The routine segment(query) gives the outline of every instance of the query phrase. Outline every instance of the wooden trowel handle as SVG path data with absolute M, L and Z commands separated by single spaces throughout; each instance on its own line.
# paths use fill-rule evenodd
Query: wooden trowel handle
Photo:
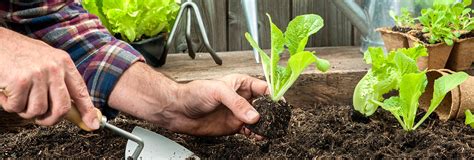
M 66 113 L 65 119 L 71 122 L 80 128 L 85 131 L 93 131 L 93 129 L 89 128 L 83 121 L 81 117 L 81 115 L 74 103 L 72 101 L 71 106 L 71 108 L 67 114 Z M 99 109 L 95 108 L 93 109 L 96 110 L 98 119 L 101 123 L 102 115 L 102 114 Z

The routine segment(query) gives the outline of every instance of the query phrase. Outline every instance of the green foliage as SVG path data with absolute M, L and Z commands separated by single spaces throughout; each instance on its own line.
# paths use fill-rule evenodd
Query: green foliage
M 91 13 L 97 15 L 105 27 L 114 35 L 118 34 L 125 40 L 132 42 L 140 40 L 143 36 L 152 37 L 162 32 L 169 32 L 175 20 L 176 15 L 179 10 L 179 5 L 173 0 L 83 0 L 82 3 L 83 7 Z
M 440 42 L 444 42 L 450 45 L 454 45 L 454 40 L 460 37 L 460 31 L 470 32 L 474 27 L 473 20 L 470 16 L 472 9 L 468 8 L 471 4 L 473 0 L 465 0 L 461 3 L 458 3 L 454 0 L 435 0 L 432 8 L 424 9 L 421 12 L 421 16 L 417 18 L 423 26 L 423 33 L 430 33 L 429 42 L 432 44 Z
M 267 14 L 270 22 L 271 38 L 271 58 L 262 50 L 247 32 L 245 36 L 253 48 L 257 49 L 262 60 L 262 64 L 266 80 L 270 89 L 270 94 L 273 101 L 277 101 L 281 99 L 286 91 L 290 88 L 304 70 L 305 68 L 314 63 L 319 70 L 324 72 L 328 70 L 330 65 L 328 61 L 317 57 L 314 52 L 304 51 L 304 49 L 307 43 L 309 36 L 313 35 L 323 27 L 324 23 L 323 19 L 319 16 L 314 14 L 301 15 L 296 17 L 289 23 L 285 33 L 284 33 L 272 22 L 271 17 Z M 287 66 L 285 67 L 278 65 L 281 55 L 285 49 L 285 45 L 287 47 L 290 54 Z
M 392 17 L 395 22 L 396 25 L 402 27 L 413 27 L 415 23 L 415 19 L 412 16 L 411 12 L 406 8 L 402 8 L 401 10 L 401 14 L 400 15 L 396 15 L 396 14 L 393 10 L 389 11 L 389 15 Z
M 420 73 L 416 64 L 416 60 L 420 57 L 428 55 L 427 51 L 428 50 L 421 45 L 417 45 L 416 47 L 405 49 L 405 48 L 390 52 L 388 55 L 385 55 L 382 48 L 369 48 L 367 52 L 364 53 L 364 58 L 367 64 L 371 64 L 372 68 L 368 72 L 359 82 L 356 87 L 353 96 L 353 105 L 356 110 L 366 116 L 372 115 L 377 109 L 379 105 L 370 102 L 371 100 L 382 101 L 383 99 L 383 95 L 393 90 L 398 90 L 403 76 L 410 73 Z
M 474 129 L 474 116 L 471 112 L 470 110 L 466 110 L 465 113 L 465 123 L 466 125 L 470 125 L 472 129 L 473 127 Z
M 436 80 L 435 79 L 434 86 L 433 97 L 431 100 L 430 105 L 428 110 L 422 118 L 415 124 L 415 120 L 419 104 L 419 99 L 425 90 L 427 84 L 427 80 L 425 72 L 419 73 L 412 73 L 404 75 L 402 79 L 399 91 L 399 96 L 393 96 L 387 99 L 382 102 L 373 100 L 370 102 L 380 105 L 384 109 L 391 112 L 398 121 L 402 126 L 404 130 L 408 131 L 412 131 L 418 128 L 429 116 L 439 105 L 449 91 L 453 89 L 462 83 L 469 78 L 467 74 L 463 72 L 459 72 L 452 74 L 448 75 L 444 75 Z

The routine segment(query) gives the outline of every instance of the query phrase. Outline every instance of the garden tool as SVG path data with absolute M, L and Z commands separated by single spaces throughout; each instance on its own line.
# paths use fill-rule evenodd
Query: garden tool
M 255 40 L 257 44 L 259 43 L 258 26 L 258 17 L 257 12 L 258 14 L 257 5 L 257 0 L 241 0 L 242 7 L 244 11 L 245 17 L 246 17 L 247 27 L 251 36 Z M 256 62 L 256 63 L 260 63 L 259 56 L 257 49 L 254 48 L 254 54 Z
M 195 154 L 179 144 L 165 137 L 140 127 L 135 127 L 132 133 L 130 133 L 111 124 L 107 122 L 107 118 L 97 109 L 97 116 L 100 117 L 100 128 L 105 128 L 123 137 L 128 139 L 125 155 L 127 159 L 137 160 L 138 159 L 181 159 L 190 158 L 199 159 Z M 80 113 L 73 102 L 72 106 L 68 113 L 66 114 L 65 119 L 71 122 L 80 128 L 86 131 L 92 131 L 82 120 Z M 0 89 L 0 93 L 3 93 L 4 89 Z
M 382 27 L 394 26 L 394 20 L 389 16 L 389 11 L 393 11 L 397 14 L 400 14 L 402 8 L 406 8 L 413 13 L 420 13 L 421 9 L 429 7 L 432 5 L 432 0 L 419 1 L 411 0 L 364 0 L 360 7 L 354 0 L 330 0 L 354 25 L 361 32 L 362 36 L 361 38 L 362 42 L 360 51 L 364 52 L 370 47 L 383 46 L 384 44 L 380 34 L 375 29 Z
M 192 45 L 191 31 L 192 14 L 191 12 L 193 11 L 201 34 L 200 37 L 205 45 L 206 48 L 217 65 L 222 65 L 222 59 L 218 56 L 214 50 L 210 45 L 207 35 L 198 6 L 191 0 L 188 0 L 184 3 L 182 3 L 174 25 L 169 35 L 169 38 L 167 42 L 167 46 L 170 46 L 174 39 L 176 34 L 178 25 L 186 11 L 186 24 L 185 29 L 186 29 L 185 33 L 186 41 L 188 48 L 189 56 L 193 59 L 194 59 L 196 55 Z

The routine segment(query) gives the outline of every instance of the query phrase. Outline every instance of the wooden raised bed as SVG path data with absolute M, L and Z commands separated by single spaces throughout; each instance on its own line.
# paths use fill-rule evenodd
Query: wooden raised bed
M 323 74 L 311 68 L 305 72 L 284 97 L 293 105 L 293 115 L 290 122 L 289 134 L 283 138 L 256 142 L 239 135 L 219 137 L 196 137 L 171 133 L 152 124 L 137 120 L 122 114 L 111 123 L 130 131 L 136 124 L 166 136 L 189 148 L 203 158 L 220 159 L 237 159 L 248 158 L 252 159 L 269 158 L 323 159 L 344 158 L 353 158 L 357 159 L 368 158 L 378 159 L 383 158 L 408 158 L 427 157 L 443 159 L 452 158 L 474 158 L 474 129 L 465 126 L 459 121 L 440 122 L 434 115 L 424 123 L 416 132 L 406 133 L 389 113 L 380 110 L 369 119 L 364 119 L 353 115 L 351 104 L 353 88 L 369 68 L 364 64 L 358 47 L 313 48 L 319 53 L 320 57 L 329 60 L 332 64 L 331 70 L 327 73 Z M 63 157 L 86 158 L 94 157 L 123 158 L 126 140 L 106 131 L 97 131 L 93 133 L 85 133 L 65 122 L 61 124 L 53 127 L 38 127 L 34 126 L 17 132 L 4 132 L 0 134 L 0 157 Z M 224 75 L 235 73 L 248 74 L 262 78 L 260 65 L 254 63 L 252 52 L 240 52 L 218 53 L 225 63 L 221 66 L 216 66 L 208 54 L 197 54 L 196 60 L 192 60 L 186 55 L 169 55 L 167 64 L 158 70 L 170 76 L 183 83 L 195 79 L 205 79 L 218 78 Z

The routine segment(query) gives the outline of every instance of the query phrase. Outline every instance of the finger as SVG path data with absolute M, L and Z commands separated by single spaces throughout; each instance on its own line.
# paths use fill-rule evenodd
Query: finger
M 42 115 L 46 113 L 48 109 L 48 86 L 45 77 L 39 76 L 37 77 L 32 81 L 34 81 L 29 95 L 28 100 L 26 111 L 19 113 L 19 117 L 20 116 L 26 119 L 30 119 L 34 117 Z
M 69 71 L 66 72 L 66 84 L 72 99 L 81 115 L 82 120 L 83 120 L 88 127 L 95 130 L 100 128 L 99 119 L 102 117 L 97 117 L 98 113 L 97 115 L 98 110 L 95 108 L 89 95 L 88 90 L 84 81 L 79 73 L 75 68 L 76 67 L 72 67 Z
M 52 69 L 50 72 L 49 91 L 50 107 L 47 113 L 38 117 L 35 122 L 40 125 L 50 126 L 55 124 L 60 121 L 69 110 L 71 106 L 70 96 L 67 89 L 64 79 L 64 72 L 60 72 L 60 71 L 56 69 Z
M 23 112 L 26 108 L 28 97 L 32 83 L 31 79 L 24 77 L 26 78 L 20 78 L 15 82 L 11 85 L 7 86 L 4 91 L 6 98 L 3 108 L 5 111 L 10 112 L 18 113 Z
M 247 100 L 240 96 L 234 91 L 228 87 L 224 85 L 217 87 L 217 94 L 218 100 L 228 107 L 237 118 L 243 122 L 247 124 L 252 124 L 257 122 L 259 118 L 259 115 L 257 111 L 251 106 Z
M 5 95 L 4 90 L 3 88 L 0 88 L 0 109 L 3 109 L 3 107 L 7 100 L 7 96 Z
M 248 86 L 249 89 L 251 93 L 254 97 L 257 96 L 261 96 L 267 94 L 269 94 L 268 86 L 266 82 L 264 81 L 253 77 L 247 76 L 243 81 L 243 85 Z

